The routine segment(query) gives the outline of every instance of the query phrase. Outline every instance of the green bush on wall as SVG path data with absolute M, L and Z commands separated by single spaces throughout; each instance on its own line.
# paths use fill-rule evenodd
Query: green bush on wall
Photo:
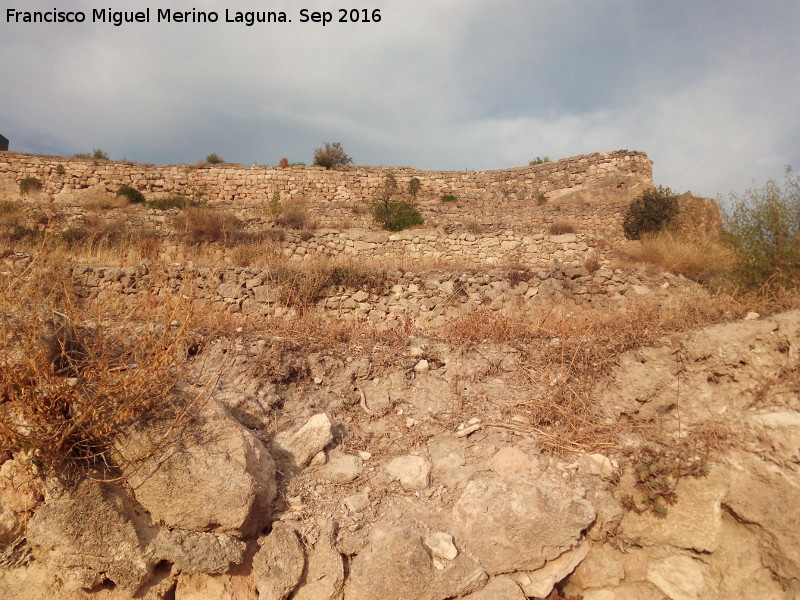
M 127 199 L 129 203 L 144 203 L 145 199 L 142 193 L 134 188 L 123 184 L 118 189 L 116 193 L 116 197 L 123 197 Z
M 381 224 L 382 228 L 391 231 L 400 231 L 414 226 L 423 224 L 424 221 L 415 203 L 404 201 L 391 201 L 387 203 L 383 202 L 376 202 L 372 204 L 373 210 L 373 214 L 375 221 Z
M 42 189 L 42 184 L 40 180 L 35 177 L 30 176 L 26 177 L 20 181 L 19 186 L 20 195 L 24 197 L 28 193 L 32 191 L 38 191 Z
M 458 201 L 457 197 L 454 195 L 449 194 L 441 196 L 441 200 L 442 202 L 453 203 Z
M 659 232 L 672 223 L 678 212 L 678 203 L 677 196 L 669 187 L 659 186 L 644 191 L 641 195 L 635 198 L 629 206 L 624 217 L 623 228 L 625 235 L 628 239 L 639 240 L 643 234 Z

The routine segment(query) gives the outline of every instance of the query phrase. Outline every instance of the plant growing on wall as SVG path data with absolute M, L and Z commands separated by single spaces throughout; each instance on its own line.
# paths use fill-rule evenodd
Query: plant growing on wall
M 205 160 L 206 164 L 211 164 L 209 165 L 218 164 L 224 164 L 225 162 L 223 157 L 215 153 L 212 153 L 207 156 Z
M 538 155 L 537 157 L 529 162 L 530 167 L 531 166 L 538 165 L 550 162 L 551 160 L 549 156 L 539 157 Z
M 116 197 L 123 197 L 127 199 L 129 203 L 144 203 L 145 200 L 143 195 L 141 192 L 130 186 L 122 184 L 118 189 L 116 193 Z
M 23 197 L 28 193 L 33 191 L 37 191 L 41 190 L 42 186 L 41 182 L 37 177 L 29 176 L 24 178 L 20 181 L 19 186 L 20 195 Z
M 678 212 L 678 202 L 677 197 L 669 187 L 659 186 L 645 191 L 631 202 L 624 217 L 623 228 L 625 235 L 628 239 L 639 240 L 643 234 L 659 232 L 672 223 Z
M 316 148 L 314 151 L 314 165 L 321 166 L 330 169 L 339 166 L 345 166 L 352 163 L 352 158 L 346 154 L 339 142 L 331 143 L 326 142 L 323 148 Z
M 373 204 L 373 216 L 376 222 L 380 223 L 383 229 L 391 231 L 399 231 L 420 224 L 424 222 L 415 203 L 404 201 L 393 201 L 392 198 L 399 193 L 399 186 L 395 177 L 392 173 L 387 173 L 379 193 L 379 201 Z

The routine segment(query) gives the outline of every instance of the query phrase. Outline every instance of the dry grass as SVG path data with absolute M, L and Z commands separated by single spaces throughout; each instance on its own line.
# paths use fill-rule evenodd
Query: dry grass
M 617 308 L 587 308 L 562 302 L 532 310 L 517 310 L 504 315 L 491 311 L 475 311 L 451 322 L 436 332 L 441 339 L 471 347 L 489 344 L 512 347 L 518 356 L 518 378 L 528 381 L 532 391 L 527 399 L 522 399 L 512 407 L 494 407 L 501 414 L 496 418 L 500 426 L 535 433 L 543 447 L 556 452 L 593 451 L 617 445 L 618 435 L 634 425 L 607 421 L 602 407 L 597 400 L 598 385 L 606 379 L 622 354 L 627 350 L 649 344 L 668 334 L 740 317 L 753 308 L 753 296 L 748 301 L 726 294 L 712 294 L 700 288 L 688 288 L 662 300 L 645 298 L 637 299 Z M 527 425 L 509 421 L 506 417 L 511 413 L 526 420 Z
M 72 284 L 63 253 L 41 252 L 22 273 L 0 276 L 0 318 L 3 322 L 0 343 L 0 451 L 24 452 L 32 464 L 42 470 L 62 475 L 91 472 L 105 476 L 111 466 L 109 455 L 114 438 L 132 423 L 177 413 L 176 395 L 172 392 L 180 374 L 193 315 L 191 301 L 179 297 L 155 299 L 145 295 L 128 304 L 81 302 Z
M 570 233 L 575 233 L 576 230 L 573 224 L 566 221 L 558 221 L 553 223 L 549 226 L 548 231 L 550 235 L 560 235 Z
M 175 228 L 183 234 L 186 241 L 191 244 L 212 243 L 220 243 L 224 245 L 231 245 L 242 241 L 241 223 L 237 218 L 219 211 L 201 207 L 189 207 L 175 218 Z
M 663 231 L 653 235 L 645 235 L 639 242 L 629 242 L 623 247 L 617 249 L 617 255 L 626 263 L 643 263 L 659 270 L 681 275 L 702 283 L 711 283 L 722 277 L 734 266 L 735 256 L 711 236 L 688 239 L 679 234 L 667 231 Z

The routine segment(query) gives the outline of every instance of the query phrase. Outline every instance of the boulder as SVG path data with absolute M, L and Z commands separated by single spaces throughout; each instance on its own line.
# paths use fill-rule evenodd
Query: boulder
M 154 519 L 170 527 L 194 531 L 213 531 L 247 536 L 258 531 L 269 522 L 271 504 L 276 495 L 275 466 L 272 458 L 261 442 L 249 431 L 228 415 L 222 406 L 210 399 L 196 415 L 180 427 L 164 422 L 154 425 L 139 425 L 129 431 L 125 439 L 118 441 L 116 448 L 122 458 L 123 470 L 137 500 L 150 512 Z
M 335 546 L 335 525 L 329 521 L 322 525 L 320 535 L 313 549 L 308 554 L 305 571 L 297 589 L 292 596 L 292 600 L 338 600 L 341 596 L 345 578 L 344 569 L 344 563 L 341 555 Z
M 244 557 L 246 549 L 245 542 L 223 534 L 195 532 L 176 529 L 171 530 L 163 529 L 157 534 L 150 547 L 150 551 L 158 560 L 165 560 L 173 564 L 184 573 L 195 573 L 218 574 L 227 572 L 234 565 L 240 564 Z
M 131 594 L 135 593 L 152 574 L 153 560 L 146 551 L 147 541 L 155 533 L 147 524 L 134 518 L 137 513 L 135 505 L 120 487 L 85 479 L 75 490 L 57 490 L 36 512 L 28 524 L 27 537 L 37 561 L 47 564 L 62 580 L 66 591 L 92 587 L 107 579 Z
M 372 527 L 366 547 L 351 561 L 350 575 L 345 588 L 345 600 L 383 600 L 389 596 L 395 600 L 442 600 L 467 594 L 482 587 L 488 579 L 482 567 L 464 553 L 460 553 L 451 561 L 441 561 L 438 569 L 421 536 L 415 530 L 386 523 L 379 523 Z
M 464 550 L 476 558 L 489 574 L 536 570 L 578 545 L 586 528 L 594 521 L 596 512 L 587 501 L 569 495 L 567 488 L 555 489 L 533 480 L 517 478 L 478 480 L 470 482 L 453 508 L 454 522 L 460 532 L 459 538 Z
M 259 597 L 265 600 L 285 600 L 296 587 L 302 576 L 305 565 L 305 555 L 301 544 L 294 529 L 290 526 L 276 521 L 269 535 L 260 538 L 260 548 L 253 558 L 253 578 L 258 590 Z

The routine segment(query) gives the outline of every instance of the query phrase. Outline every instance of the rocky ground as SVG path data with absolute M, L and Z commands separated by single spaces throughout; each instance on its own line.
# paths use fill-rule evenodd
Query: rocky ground
M 588 384 L 595 402 L 594 437 L 566 435 L 556 409 L 551 425 L 542 424 L 542 406 L 560 387 L 580 384 L 550 360 L 567 341 L 556 336 L 537 344 L 459 343 L 444 336 L 384 335 L 368 347 L 304 347 L 244 329 L 209 342 L 194 358 L 182 392 L 196 401 L 192 418 L 176 428 L 167 422 L 142 424 L 116 443 L 124 475 L 115 481 L 84 480 L 77 484 L 30 476 L 19 456 L 4 455 L 0 473 L 0 598 L 82 598 L 344 600 L 461 598 L 506 600 L 531 598 L 658 599 L 800 598 L 800 310 L 672 334 L 618 356 L 606 376 Z

